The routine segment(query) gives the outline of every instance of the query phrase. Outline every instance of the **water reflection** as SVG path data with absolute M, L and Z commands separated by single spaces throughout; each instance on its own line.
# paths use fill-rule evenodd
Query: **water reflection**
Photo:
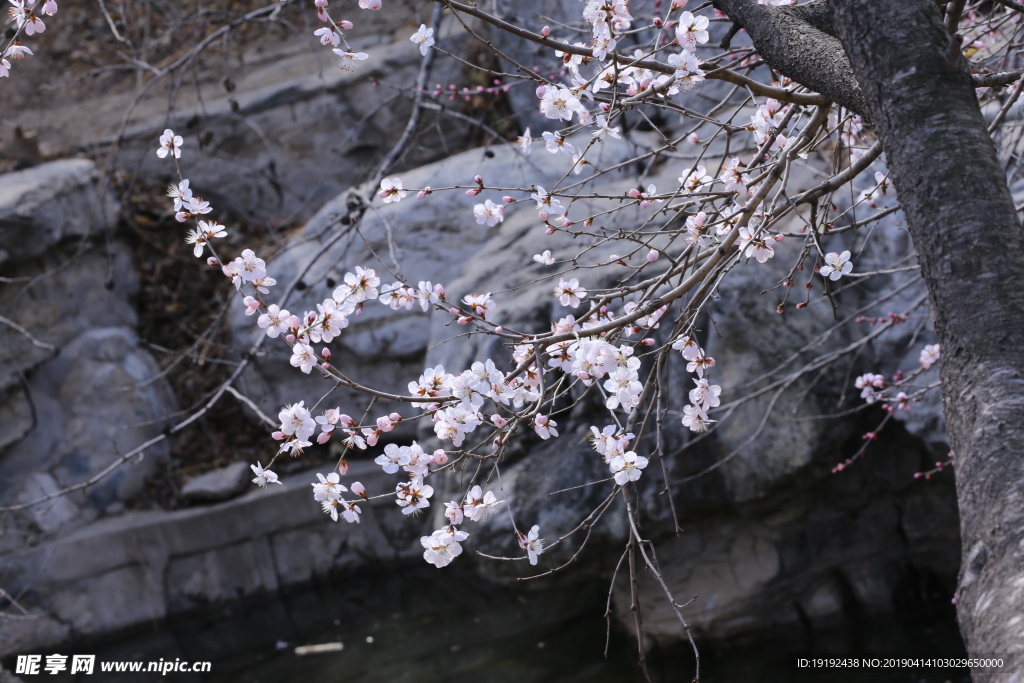
M 419 565 L 406 570 L 350 577 L 226 608 L 211 609 L 105 642 L 54 648 L 63 654 L 96 653 L 98 661 L 150 661 L 167 660 L 212 661 L 212 672 L 207 674 L 98 673 L 77 680 L 134 683 L 159 680 L 193 683 L 369 683 L 374 682 L 447 683 L 629 683 L 644 681 L 635 663 L 635 640 L 613 621 L 606 659 L 604 655 L 607 624 L 602 616 L 608 587 L 499 587 L 452 567 L 442 571 Z M 969 676 L 952 672 L 795 672 L 790 663 L 790 654 L 800 650 L 832 653 L 912 651 L 954 656 L 963 650 L 950 612 L 924 623 L 889 621 L 814 633 L 777 633 L 773 640 L 741 641 L 702 649 L 702 680 L 751 683 L 816 682 L 968 683 Z M 685 647 L 650 649 L 651 676 L 656 683 L 692 680 L 693 656 Z M 298 656 L 295 647 L 340 642 L 341 651 Z M 50 680 L 76 680 L 68 677 L 46 676 Z

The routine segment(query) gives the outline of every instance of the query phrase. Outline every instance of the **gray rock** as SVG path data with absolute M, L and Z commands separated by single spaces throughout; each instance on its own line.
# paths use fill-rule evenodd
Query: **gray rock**
M 139 318 L 130 300 L 139 287 L 128 248 L 122 242 L 112 241 L 101 248 L 84 243 L 56 245 L 39 258 L 11 264 L 5 271 L 7 277 L 32 279 L 32 286 L 27 288 L 6 285 L 0 289 L 0 309 L 6 317 L 23 327 L 36 339 L 54 348 L 42 348 L 7 325 L 0 325 L 0 391 L 20 383 L 19 374 L 27 373 L 56 354 L 60 348 L 87 330 L 97 327 L 135 326 Z M 16 392 L 8 395 L 15 401 L 20 400 Z
M 424 522 L 400 514 L 391 497 L 360 504 L 362 515 L 360 524 L 334 523 L 323 515 L 311 495 L 310 481 L 316 481 L 313 470 L 282 478 L 283 485 L 251 490 L 242 496 L 223 503 L 174 511 L 135 511 L 94 521 L 66 534 L 0 556 L 0 586 L 20 596 L 19 601 L 39 617 L 27 622 L 0 620 L 0 656 L 55 644 L 69 637 L 96 636 L 147 623 L 203 605 L 229 601 L 326 576 L 330 571 L 368 569 L 407 561 L 423 553 L 418 541 Z M 353 461 L 348 478 L 362 481 L 371 493 L 392 489 L 394 480 L 371 461 Z
M 187 481 L 179 492 L 183 501 L 190 502 L 221 501 L 234 497 L 245 491 L 250 481 L 251 470 L 248 463 L 240 461 L 223 467 L 203 473 Z
M 22 440 L 8 448 L 3 455 L 5 484 L 0 499 L 26 502 L 83 481 L 103 471 L 123 454 L 159 434 L 167 417 L 176 410 L 175 401 L 154 359 L 128 328 L 99 328 L 86 331 L 62 349 L 61 355 L 36 369 L 28 383 L 38 419 L 35 426 Z M 62 498 L 52 505 L 29 509 L 28 516 L 44 533 L 53 533 L 66 524 L 75 525 L 88 521 L 114 501 L 128 501 L 138 495 L 159 459 L 167 456 L 168 445 L 161 441 L 90 488 Z
M 99 173 L 92 161 L 85 159 L 69 159 L 51 162 L 17 172 L 0 175 L 0 242 L 8 260 L 20 260 L 41 255 L 54 245 L 69 237 L 85 237 L 112 227 L 116 221 L 118 209 L 105 187 L 101 187 Z

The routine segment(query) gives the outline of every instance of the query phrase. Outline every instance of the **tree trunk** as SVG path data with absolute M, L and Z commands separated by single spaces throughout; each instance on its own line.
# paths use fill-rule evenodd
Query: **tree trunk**
M 941 372 L 947 428 L 954 453 L 963 548 L 958 597 L 958 619 L 970 654 L 1015 653 L 1019 662 L 1011 675 L 975 673 L 975 681 L 1024 682 L 1024 285 L 1024 235 L 992 141 L 980 111 L 968 67 L 945 30 L 939 9 L 932 0 L 827 0 L 833 14 L 831 27 L 844 49 L 885 152 L 930 295 L 936 331 L 941 343 Z M 716 6 L 728 13 L 755 4 L 755 0 L 716 0 Z M 763 58 L 774 67 L 773 42 L 758 40 L 747 26 Z M 800 74 L 786 74 L 809 85 Z

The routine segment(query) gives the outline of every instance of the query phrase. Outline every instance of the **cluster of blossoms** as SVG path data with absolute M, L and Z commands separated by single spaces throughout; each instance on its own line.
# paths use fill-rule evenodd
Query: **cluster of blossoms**
M 896 374 L 891 385 L 882 374 L 866 373 L 859 376 L 855 379 L 855 387 L 861 390 L 860 396 L 866 403 L 871 404 L 881 401 L 890 401 L 883 408 L 889 408 L 893 406 L 899 410 L 910 410 L 910 403 L 919 399 L 912 399 L 904 392 L 899 392 L 892 396 L 892 389 L 899 386 L 905 379 L 901 370 Z M 940 358 L 940 344 L 931 344 L 924 347 L 920 353 L 919 360 L 920 372 L 928 371 Z
M 273 438 L 281 442 L 278 455 L 298 456 L 314 444 L 340 443 L 345 453 L 383 446 L 374 461 L 385 473 L 399 478 L 392 495 L 403 515 L 416 516 L 436 499 L 431 477 L 471 458 L 498 461 L 514 434 L 531 431 L 542 440 L 559 438 L 559 399 L 594 386 L 617 424 L 619 409 L 633 420 L 641 413 L 646 379 L 636 348 L 658 344 L 652 336 L 626 343 L 622 340 L 658 327 L 669 306 L 651 302 L 653 286 L 637 301 L 626 301 L 647 286 L 588 291 L 571 272 L 551 274 L 552 296 L 565 308 L 594 308 L 552 322 L 551 335 L 504 332 L 492 292 L 467 294 L 459 301 L 446 301 L 444 286 L 427 281 L 383 283 L 372 268 L 355 267 L 331 295 L 300 315 L 263 301 L 274 284 L 264 261 L 248 248 L 231 261 L 221 261 L 214 250 L 215 239 L 226 237 L 226 228 L 207 218 L 212 207 L 192 192 L 187 179 L 168 189 L 179 222 L 195 221 L 187 239 L 198 258 L 208 251 L 210 266 L 219 266 L 243 297 L 245 311 L 268 336 L 289 345 L 291 366 L 341 382 L 346 380 L 331 364 L 330 347 L 371 300 L 398 311 L 441 310 L 472 330 L 511 339 L 513 370 L 506 371 L 488 357 L 457 373 L 436 364 L 407 385 L 411 404 L 422 412 L 412 417 L 389 412 L 368 423 L 351 418 L 338 405 L 314 416 L 302 401 L 283 407 Z M 620 111 L 611 105 L 620 97 L 664 104 L 674 95 L 691 92 L 706 78 L 696 51 L 708 41 L 709 18 L 682 11 L 687 0 L 672 0 L 668 19 L 654 22 L 669 44 L 652 52 L 636 49 L 626 63 L 614 50 L 633 23 L 627 0 L 586 0 L 583 11 L 591 39 L 557 51 L 567 83 L 537 76 L 540 114 L 568 129 L 541 132 L 545 150 L 556 159 L 571 159 L 574 174 L 595 166 L 582 157 L 601 142 L 622 137 Z M 685 217 L 685 229 L 654 247 L 643 228 L 629 238 L 645 240 L 627 257 L 612 256 L 596 265 L 621 264 L 646 251 L 645 267 L 663 257 L 664 285 L 688 268 L 677 261 L 679 243 L 704 260 L 718 244 L 735 244 L 740 256 L 763 263 L 775 255 L 775 244 L 782 240 L 761 202 L 770 186 L 763 162 L 786 162 L 803 133 L 787 129 L 800 107 L 770 99 L 757 106 L 748 127 L 763 154 L 756 159 L 724 158 L 720 166 L 693 161 L 664 194 L 646 178 L 631 191 L 615 190 L 613 200 L 657 216 L 663 212 Z M 530 196 L 547 235 L 573 226 L 569 213 L 579 195 L 557 183 L 550 192 L 541 186 L 504 190 L 524 197 L 480 197 L 488 188 L 479 174 L 464 193 L 480 200 L 471 211 L 477 224 L 493 227 L 504 221 L 506 207 Z M 485 521 L 506 502 L 474 483 L 461 498 L 444 503 L 447 525 L 421 538 L 424 559 L 439 568 L 452 562 L 469 536 L 463 523 Z M 721 388 L 708 376 L 715 363 L 691 336 L 680 336 L 671 344 L 696 376 L 681 423 L 694 432 L 706 432 L 713 423 L 708 411 L 721 406 Z M 648 463 L 631 432 L 617 425 L 591 428 L 593 443 L 619 488 L 640 480 Z M 341 484 L 348 465 L 343 455 L 335 469 L 312 483 L 314 498 L 335 521 L 360 522 L 359 500 L 371 500 L 361 483 Z M 341 58 L 340 68 L 351 70 L 368 55 L 350 49 L 343 34 L 353 23 L 330 18 L 327 0 L 315 0 L 318 16 L 326 24 L 314 34 Z M 453 450 L 385 442 L 400 422 L 429 417 L 435 437 Z M 384 177 L 375 193 L 384 205 L 399 205 L 412 193 L 422 201 L 438 190 L 406 187 L 400 177 Z M 833 281 L 851 272 L 850 252 L 828 253 L 819 273 Z M 546 549 L 537 525 L 515 537 L 532 565 Z M 850 147 L 860 149 L 865 139 L 861 120 L 851 117 L 834 124 Z M 159 157 L 179 160 L 184 140 L 168 128 L 160 138 Z M 856 380 L 869 403 L 886 384 L 881 376 L 866 375 Z M 424 24 L 409 38 L 425 56 L 434 44 L 433 30 Z M 252 466 L 258 486 L 279 482 L 271 464 Z M 527 128 L 517 142 L 522 154 L 530 154 L 535 140 Z M 616 317 L 600 297 L 607 294 L 610 300 L 623 300 L 622 319 Z M 557 263 L 550 249 L 532 257 L 544 267 Z M 920 358 L 924 370 L 939 356 L 937 347 Z M 592 135 L 567 138 L 577 125 L 592 128 Z M 381 0 L 358 0 L 361 9 L 380 10 Z M 577 220 L 589 229 L 601 213 Z M 699 145 L 700 137 L 694 132 L 680 138 Z M 491 443 L 491 456 L 475 450 Z M 669 69 L 646 61 L 663 58 Z
M 648 465 L 648 458 L 637 455 L 633 450 L 627 450 L 630 442 L 634 437 L 634 433 L 624 432 L 614 425 L 609 425 L 600 431 L 595 426 L 591 426 L 591 441 L 596 451 L 600 454 L 610 470 L 617 485 L 624 486 L 631 482 L 639 480 L 643 469 Z
M 721 386 L 711 384 L 705 373 L 716 364 L 714 359 L 706 354 L 696 341 L 687 335 L 676 340 L 672 345 L 672 349 L 680 352 L 684 359 L 688 361 L 687 371 L 696 373 L 699 377 L 694 380 L 696 387 L 689 392 L 690 405 L 684 407 L 682 424 L 695 432 L 705 432 L 715 420 L 709 419 L 707 411 L 720 405 Z
M 18 61 L 33 55 L 33 51 L 19 42 L 16 37 L 22 34 L 29 36 L 44 33 L 46 26 L 40 15 L 53 16 L 58 12 L 58 6 L 56 0 L 45 0 L 41 3 L 37 0 L 8 0 L 12 6 L 8 10 L 9 17 L 13 20 L 16 26 L 15 38 L 0 55 L 0 77 L 8 77 L 12 66 L 11 60 Z

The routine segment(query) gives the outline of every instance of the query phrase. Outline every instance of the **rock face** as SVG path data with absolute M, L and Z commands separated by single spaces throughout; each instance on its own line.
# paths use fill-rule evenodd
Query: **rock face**
M 54 644 L 69 638 L 96 636 L 185 612 L 203 605 L 229 601 L 305 582 L 333 571 L 401 563 L 419 555 L 415 525 L 402 525 L 392 500 L 384 499 L 362 504 L 361 524 L 331 523 L 312 502 L 309 483 L 316 480 L 311 471 L 284 478 L 283 485 L 250 492 L 226 503 L 171 512 L 139 511 L 109 517 L 47 542 L 4 554 L 0 582 L 43 616 L 11 628 L 9 621 L 0 622 L 0 651 L 1 655 Z M 349 472 L 371 489 L 390 485 L 389 478 L 372 462 L 359 462 Z
M 86 237 L 99 232 L 111 225 L 116 218 L 117 208 L 107 193 L 98 186 L 99 174 L 91 161 L 84 159 L 67 159 L 4 175 L 0 184 L 0 264 L 8 260 L 20 260 L 40 256 L 51 247 L 65 239 Z
M 3 469 L 0 506 L 26 504 L 104 474 L 125 453 L 157 435 L 176 405 L 156 362 L 132 331 L 137 317 L 130 301 L 137 285 L 126 246 L 102 234 L 114 227 L 118 209 L 100 184 L 93 162 L 68 159 L 0 177 L 0 195 L 4 209 L 0 224 L 10 259 L 0 267 L 11 282 L 0 288 L 0 312 L 9 323 L 0 327 L 0 458 Z M 108 513 L 116 512 L 141 492 L 158 459 L 166 455 L 166 445 L 153 447 L 112 471 L 93 486 L 5 516 L 4 532 L 0 538 L 0 585 L 27 588 L 46 575 L 42 564 L 34 575 L 17 579 L 16 555 L 27 548 L 67 534 Z M 26 621 L 0 620 L 0 640 L 26 644 L 57 641 L 70 633 L 61 622 L 45 617 Z M 24 604 L 35 611 L 40 603 L 30 598 Z
M 184 502 L 219 501 L 229 499 L 241 493 L 247 489 L 250 482 L 250 467 L 248 463 L 239 461 L 224 467 L 204 473 L 186 482 L 180 494 Z

